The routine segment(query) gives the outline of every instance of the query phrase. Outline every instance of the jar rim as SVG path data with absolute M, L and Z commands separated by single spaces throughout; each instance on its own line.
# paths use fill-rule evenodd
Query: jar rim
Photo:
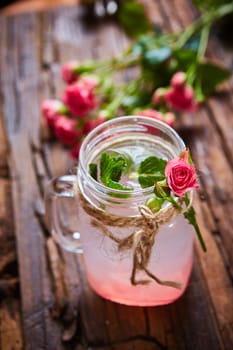
M 116 197 L 123 199 L 127 198 L 121 198 L 122 195 L 129 194 L 131 198 L 135 196 L 144 196 L 153 192 L 154 186 L 152 186 L 145 188 L 134 188 L 131 190 L 122 190 L 110 188 L 99 182 L 94 179 L 90 174 L 87 168 L 84 164 L 85 151 L 89 144 L 91 140 L 95 138 L 95 134 L 96 135 L 100 134 L 101 130 L 105 130 L 107 126 L 108 127 L 124 122 L 130 121 L 135 123 L 146 123 L 168 133 L 170 137 L 178 142 L 182 152 L 185 148 L 184 142 L 177 132 L 174 129 L 164 122 L 148 117 L 137 115 L 128 115 L 119 117 L 106 121 L 95 128 L 87 135 L 82 144 L 80 149 L 79 162 L 79 167 L 83 173 L 85 177 L 91 185 L 96 190 L 106 194 L 111 190 L 111 196 L 116 195 Z

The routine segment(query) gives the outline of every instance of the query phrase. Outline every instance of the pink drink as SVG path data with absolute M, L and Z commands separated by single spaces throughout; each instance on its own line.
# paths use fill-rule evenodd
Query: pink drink
M 160 286 L 153 280 L 147 285 L 139 285 L 135 286 L 131 285 L 130 278 L 132 267 L 132 252 L 119 253 L 115 244 L 111 239 L 94 229 L 88 220 L 86 213 L 80 208 L 80 219 L 82 216 L 80 229 L 85 231 L 82 238 L 87 277 L 91 286 L 97 293 L 103 297 L 119 303 L 130 305 L 144 306 L 168 304 L 177 299 L 184 291 L 187 285 L 192 266 L 193 249 L 192 248 L 193 232 L 191 227 L 181 215 L 173 222 L 169 225 L 165 225 L 158 234 L 151 258 L 149 268 L 154 274 L 162 279 L 180 282 L 184 285 L 181 290 L 165 286 Z M 140 276 L 145 278 L 143 271 Z

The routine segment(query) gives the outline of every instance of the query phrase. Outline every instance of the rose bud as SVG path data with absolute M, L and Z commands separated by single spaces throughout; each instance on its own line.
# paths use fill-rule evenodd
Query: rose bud
M 68 85 L 64 91 L 63 96 L 63 100 L 64 102 L 68 107 L 72 114 L 78 118 L 81 118 L 85 116 L 92 110 L 97 106 L 97 101 L 95 96 L 93 92 L 87 85 L 82 82 L 78 82 Z
M 164 96 L 167 90 L 167 88 L 158 88 L 158 90 L 157 88 L 152 96 L 152 103 L 155 105 L 157 105 L 163 102 L 164 102 Z
M 72 61 L 63 65 L 61 71 L 61 75 L 63 79 L 66 83 L 70 84 L 74 82 L 78 79 L 77 66 L 78 68 L 79 64 L 77 61 Z
M 41 105 L 41 109 L 44 117 L 50 127 L 53 127 L 55 122 L 60 115 L 67 113 L 67 111 L 68 111 L 66 107 L 61 101 L 57 100 L 53 100 L 47 99 L 48 100 L 44 100 Z
M 154 197 L 155 198 L 151 198 L 146 201 L 146 206 L 148 206 L 151 210 L 154 213 L 158 212 L 161 208 L 164 201 L 162 198 L 158 198 Z
M 93 90 L 98 86 L 100 81 L 98 77 L 94 75 L 85 75 L 87 76 L 83 76 L 80 80 L 80 82 L 84 83 L 87 87 L 88 88 L 92 91 Z
M 163 180 L 155 182 L 154 187 L 154 191 L 157 197 L 162 198 L 164 198 L 170 195 L 170 190 L 169 188 L 166 180 Z
M 181 156 L 168 161 L 165 168 L 165 174 L 167 181 L 169 187 L 175 195 L 179 197 L 183 197 L 185 193 L 191 190 L 198 188 L 197 178 L 195 168 L 193 164 L 189 160 L 189 154 L 187 150 L 182 152 Z
M 194 93 L 192 87 L 190 86 L 185 86 L 182 88 L 176 89 L 172 87 L 173 88 L 169 89 L 165 95 L 165 100 L 170 107 L 176 110 L 182 111 L 191 112 L 195 111 L 197 109 L 198 105 L 195 101 Z
M 56 121 L 54 125 L 54 128 L 55 134 L 59 140 L 60 140 L 67 146 L 73 146 L 81 135 L 81 131 L 77 129 L 76 121 L 68 118 L 65 116 L 60 116 Z
M 184 72 L 180 71 L 180 72 L 175 73 L 172 78 L 171 81 L 171 86 L 175 88 L 176 89 L 178 89 L 184 87 L 186 80 L 186 74 Z

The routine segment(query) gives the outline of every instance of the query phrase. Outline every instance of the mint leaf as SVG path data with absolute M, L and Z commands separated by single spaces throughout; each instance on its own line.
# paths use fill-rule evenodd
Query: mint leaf
M 110 155 L 105 152 L 104 151 L 101 155 L 100 160 L 100 176 L 102 183 L 106 186 L 114 189 L 123 190 L 130 190 L 133 188 L 126 187 L 118 183 L 124 170 L 127 166 L 127 163 L 124 157 L 119 155 L 115 156 Z
M 139 175 L 138 180 L 140 184 L 141 187 L 144 188 L 150 187 L 154 185 L 156 183 L 154 182 L 160 181 L 164 179 L 164 178 L 163 174 L 162 176 L 159 172 L 155 174 L 143 174 Z
M 112 149 L 108 149 L 109 152 L 111 152 L 111 156 L 113 156 L 117 159 L 119 157 L 125 160 L 125 165 L 121 175 L 124 174 L 128 174 L 133 166 L 133 161 L 131 157 L 125 152 L 119 152 L 118 150 Z M 115 181 L 119 181 L 120 179 L 119 177 L 119 180 L 115 180 Z
M 152 186 L 158 181 L 165 179 L 165 167 L 167 162 L 165 160 L 158 158 L 154 156 L 151 156 L 147 158 L 139 165 L 138 172 L 139 175 L 138 180 L 142 188 L 144 188 Z
M 194 208 L 191 206 L 184 214 L 185 217 L 194 228 L 195 230 L 200 243 L 203 251 L 206 252 L 207 250 L 205 243 L 203 238 L 199 227 L 196 218 L 196 214 Z M 189 199 L 186 194 L 184 200 L 186 205 L 188 206 L 189 204 Z
M 138 173 L 141 174 L 149 174 L 159 172 L 162 176 L 163 174 L 163 178 L 165 178 L 165 176 L 164 174 L 167 161 L 163 159 L 155 157 L 156 156 L 149 156 L 151 157 L 147 157 L 144 161 L 142 161 L 138 169 Z
M 97 164 L 95 163 L 90 163 L 89 166 L 89 172 L 92 177 L 97 181 L 98 177 L 98 173 Z
M 122 190 L 126 190 L 128 191 L 134 189 L 132 188 L 126 187 L 119 183 L 111 180 L 112 179 L 108 179 L 106 183 L 104 184 L 108 187 L 113 189 Z M 117 194 L 117 197 L 119 197 L 119 194 Z M 112 193 L 111 195 L 113 195 Z

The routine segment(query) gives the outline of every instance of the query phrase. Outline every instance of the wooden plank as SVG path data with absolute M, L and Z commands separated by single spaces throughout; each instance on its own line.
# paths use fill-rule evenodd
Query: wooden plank
M 21 324 L 21 318 L 20 313 L 19 304 L 18 300 L 10 298 L 12 299 L 6 299 L 0 306 L 0 350 L 24 350 Z
M 80 59 L 110 57 L 120 52 L 128 43 L 128 39 L 110 22 L 106 24 L 99 23 L 96 27 L 86 28 L 81 20 L 79 9 L 76 7 L 56 9 L 41 16 L 29 15 L 3 20 L 3 33 L 0 40 L 1 52 L 1 65 L 3 88 L 5 122 L 11 146 L 10 167 L 13 180 L 13 195 L 21 286 L 22 305 L 25 342 L 28 348 L 39 349 L 84 349 L 88 348 L 113 349 L 228 349 L 232 348 L 232 335 L 231 328 L 233 316 L 230 312 L 232 301 L 232 289 L 227 268 L 230 268 L 232 243 L 226 232 L 230 229 L 231 195 L 229 186 L 231 182 L 229 160 L 231 143 L 228 127 L 231 118 L 226 118 L 224 126 L 221 125 L 220 113 L 223 107 L 220 102 L 210 102 L 210 108 L 194 117 L 181 118 L 180 124 L 195 129 L 193 134 L 183 134 L 192 147 L 197 166 L 205 172 L 205 179 L 201 178 L 203 187 L 201 192 L 206 198 L 198 203 L 197 211 L 210 253 L 204 256 L 198 247 L 190 285 L 184 296 L 174 304 L 155 308 L 139 308 L 123 306 L 104 300 L 92 292 L 86 280 L 82 259 L 61 250 L 49 236 L 43 216 L 42 196 L 49 176 L 67 173 L 74 164 L 68 157 L 68 151 L 45 135 L 43 146 L 40 139 L 41 117 L 39 103 L 45 97 L 60 97 L 63 87 L 60 76 L 61 63 L 74 58 Z M 190 22 L 192 13 L 188 11 L 189 7 L 183 0 L 178 3 L 185 5 L 181 9 L 180 15 L 176 13 L 175 3 L 158 2 L 153 6 L 152 2 L 145 1 L 151 13 L 155 13 L 159 23 L 164 24 L 166 29 L 181 29 Z M 15 257 L 9 253 L 0 267 L 3 271 Z M 202 133 L 196 132 L 196 127 L 201 127 Z M 223 183 L 217 182 L 220 173 Z M 224 213 L 228 213 L 229 217 L 225 218 Z M 227 97 L 227 106 L 231 105 Z M 225 144 L 224 137 L 228 139 Z
M 112 305 L 107 302 L 105 303 L 93 294 L 82 280 L 82 286 L 85 285 L 85 291 L 81 296 L 81 314 L 84 319 L 82 319 L 84 326 L 84 333 L 87 344 L 99 344 L 107 340 L 112 339 L 111 345 L 118 337 L 118 332 L 122 335 L 121 339 L 131 335 L 134 325 L 129 326 L 130 332 L 126 327 L 120 331 L 114 327 L 114 321 L 116 317 L 112 308 Z M 189 327 L 182 323 L 184 328 L 180 331 L 176 326 L 176 332 L 171 330 L 177 320 L 171 320 L 171 307 L 168 313 L 165 314 L 163 324 L 159 318 L 150 317 L 151 328 L 157 330 L 156 335 L 156 339 L 161 339 L 161 343 L 170 345 L 175 344 L 179 348 L 185 348 L 191 339 L 188 335 L 188 331 Z M 192 295 L 193 303 L 198 310 L 204 310 L 206 316 L 213 313 L 212 307 L 210 302 L 204 303 L 200 303 L 202 296 L 208 293 L 201 278 L 205 279 L 200 270 L 196 267 L 198 278 Z M 192 346 L 200 346 L 202 342 L 208 347 L 214 347 L 215 349 L 222 348 L 221 340 L 219 337 L 215 317 L 209 317 L 208 324 L 209 333 L 204 332 L 199 341 Z M 99 26 L 99 32 L 91 34 L 101 39 L 97 40 L 91 40 L 98 42 L 97 51 L 97 56 L 100 56 L 101 50 L 106 55 L 111 55 L 112 47 L 116 40 L 118 42 L 116 33 L 112 37 L 113 32 L 109 31 L 105 34 Z M 106 320 L 110 319 L 110 325 L 113 326 L 106 329 L 104 321 L 104 316 L 97 320 L 93 319 L 89 316 L 94 310 L 106 310 L 107 307 L 109 317 L 105 316 Z M 205 328 L 205 319 L 196 313 L 196 317 L 190 320 L 193 329 L 197 329 L 199 325 Z M 62 18 L 63 28 L 66 28 L 66 33 L 73 31 L 72 26 L 69 30 L 68 21 L 64 15 Z M 175 23 L 171 20 L 171 25 L 172 29 L 180 29 L 181 25 L 178 18 Z M 166 335 L 166 330 L 164 330 L 164 323 L 171 324 L 169 336 Z M 124 313 L 129 318 L 129 314 L 134 314 L 134 319 L 136 317 L 133 311 L 124 307 Z M 66 51 L 63 57 L 70 60 L 72 57 L 72 53 Z M 181 310 L 185 310 L 190 304 L 189 299 L 186 303 L 182 304 Z M 183 332 L 186 332 L 187 339 L 181 340 Z M 145 323 L 145 319 L 141 316 L 140 324 Z M 170 12 L 172 8 L 166 5 L 165 11 L 168 7 Z M 214 334 L 214 337 L 209 337 L 210 332 Z M 105 39 L 108 45 L 105 49 Z M 88 43 L 85 52 L 88 53 L 88 47 Z M 59 44 L 62 48 L 62 39 Z M 164 18 L 170 17 L 170 13 Z M 91 50 L 88 56 L 91 57 Z M 186 20 L 187 24 L 191 20 Z M 120 310 L 119 305 L 116 310 Z M 154 312 L 152 308 L 151 315 Z M 82 38 L 78 37 L 81 42 Z M 85 295 L 86 301 L 83 300 Z M 107 39 L 111 37 L 111 41 Z M 116 334 L 113 333 L 115 329 Z M 102 313 L 99 311 L 98 314 Z
M 174 349 L 186 349 L 188 348 L 199 349 L 204 343 L 203 348 L 220 349 L 224 348 L 218 329 L 218 325 L 214 317 L 211 317 L 211 313 L 214 312 L 205 284 L 205 279 L 199 267 L 199 261 L 195 260 L 191 279 L 188 287 L 184 295 L 179 300 L 172 304 L 164 307 L 152 308 L 147 308 L 148 317 L 148 321 L 150 325 L 150 335 L 156 338 L 165 348 Z M 195 336 L 198 329 L 198 337 Z
M 8 147 L 6 137 L 6 135 L 3 123 L 3 115 L 1 109 L 2 104 L 0 100 L 0 176 L 3 177 L 7 177 L 8 175 L 7 157 L 8 151 Z
M 82 322 L 82 343 L 91 346 L 105 344 L 110 344 L 127 342 L 134 339 L 136 337 L 145 334 L 146 328 L 145 316 L 143 308 L 132 307 L 116 304 L 106 300 L 100 297 L 93 292 L 88 285 L 84 275 L 82 275 L 82 285 L 81 283 L 82 292 L 80 298 L 80 315 Z M 91 315 L 97 315 L 94 317 Z
M 130 313 L 135 308 L 125 308 L 104 300 L 93 293 L 88 285 L 84 273 L 85 273 L 81 268 L 81 279 L 80 312 L 80 316 L 82 324 L 82 333 L 81 337 L 83 344 L 88 344 L 88 346 L 92 346 L 103 343 L 109 344 L 133 337 L 138 333 L 143 332 L 145 328 L 144 313 L 142 309 L 138 309 L 136 313 Z M 122 50 L 122 45 L 127 45 L 127 39 L 119 40 L 122 35 L 111 23 L 107 24 L 107 28 L 101 24 L 91 31 L 91 35 L 78 27 L 74 29 L 74 20 L 78 14 L 70 9 L 64 12 L 57 12 L 57 17 L 54 23 L 59 23 L 58 27 L 55 27 L 55 36 L 57 39 L 57 46 L 61 62 L 74 58 L 72 50 L 67 50 L 66 42 L 75 36 L 78 42 L 73 43 L 73 48 L 77 47 L 77 52 L 74 57 L 80 60 L 87 57 L 103 57 L 107 58 L 119 53 L 120 41 Z M 49 153 L 49 161 L 48 161 L 55 173 L 60 173 L 56 159 L 62 155 L 61 148 L 54 145 L 53 152 Z M 68 38 L 59 35 L 59 28 L 66 28 L 65 34 Z M 82 48 L 82 52 L 78 51 L 79 44 Z M 98 315 L 98 318 L 92 317 L 93 314 Z M 54 89 L 58 92 L 59 88 Z M 76 34 L 75 30 L 79 31 Z
M 1 254 L 0 267 L 0 349 L 10 348 L 13 344 L 17 345 L 16 343 L 22 344 L 22 335 L 21 337 L 22 330 L 20 324 L 12 315 L 12 313 L 16 315 L 15 317 L 19 319 L 19 299 L 17 300 L 19 293 L 19 286 L 18 269 L 16 255 L 15 238 L 13 232 L 14 227 L 12 219 L 13 213 L 11 199 L 10 183 L 9 179 L 0 178 L 0 250 Z M 15 324 L 18 323 L 18 331 L 8 344 L 7 338 L 9 337 L 9 333 L 14 331 Z M 12 303 L 12 309 L 8 308 L 11 301 Z
M 23 350 L 24 343 L 23 338 L 21 320 L 19 294 L 19 287 L 18 268 L 16 256 L 16 250 L 14 233 L 13 212 L 11 196 L 11 186 L 8 169 L 8 152 L 9 152 L 3 119 L 2 106 L 2 101 L 0 101 L 0 250 L 1 254 L 0 265 L 0 350 L 9 350 L 13 349 L 18 350 Z M 0 16 L 0 27 L 4 22 Z M 2 47 L 2 35 L 0 41 L 0 47 Z
M 189 125 L 192 129 L 198 127 L 196 132 L 186 138 L 187 142 L 192 145 L 191 149 L 195 151 L 195 159 L 197 163 L 197 168 L 201 170 L 200 178 L 203 183 L 203 190 L 206 201 L 199 202 L 197 207 L 198 217 L 202 225 L 202 230 L 205 234 L 209 253 L 203 256 L 199 249 L 198 254 L 203 273 L 208 286 L 211 301 L 214 305 L 215 315 L 221 336 L 226 347 L 231 349 L 232 345 L 232 323 L 233 315 L 231 311 L 232 297 L 232 288 L 228 272 L 231 265 L 231 256 L 230 252 L 232 245 L 232 238 L 230 234 L 232 225 L 231 215 L 229 213 L 232 209 L 232 196 L 229 189 L 232 187 L 232 173 L 230 165 L 232 163 L 231 140 L 232 138 L 230 134 L 232 119 L 232 110 L 230 106 L 229 88 L 226 92 L 217 98 L 211 98 L 208 102 L 207 115 L 203 112 L 197 113 L 185 121 L 186 115 L 182 118 L 181 125 Z M 182 25 L 186 26 L 189 22 L 188 17 L 193 15 L 191 8 L 186 6 L 187 15 L 181 13 Z M 185 8 L 185 2 L 182 0 L 182 12 Z M 225 266 L 223 262 L 225 257 Z M 214 236 L 210 235 L 214 232 Z
M 231 349 L 233 345 L 233 335 L 232 328 L 233 312 L 232 308 L 233 302 L 232 284 L 228 274 L 218 246 L 214 238 L 211 233 L 215 230 L 211 212 L 206 201 L 195 200 L 197 201 L 196 210 L 199 220 L 200 227 L 203 233 L 208 249 L 207 254 L 203 254 L 199 245 L 197 247 L 199 261 L 205 276 L 205 280 L 209 290 L 210 297 L 214 307 L 214 310 L 221 334 L 227 349 Z
M 60 338 L 60 327 L 52 319 L 47 307 L 53 303 L 53 298 L 48 276 L 48 267 L 44 248 L 45 244 L 43 233 L 34 212 L 36 197 L 40 198 L 32 157 L 32 144 L 38 144 L 38 129 L 40 116 L 37 111 L 37 102 L 36 85 L 38 81 L 38 70 L 36 66 L 36 43 L 37 31 L 35 16 L 30 15 L 14 18 L 9 18 L 5 23 L 5 30 L 4 45 L 5 55 L 1 56 L 1 61 L 4 66 L 3 75 L 2 93 L 4 98 L 4 115 L 11 147 L 10 165 L 12 181 L 12 187 L 15 223 L 15 229 L 17 240 L 22 306 L 22 315 L 25 341 L 27 348 L 37 349 L 41 348 L 54 349 L 62 348 Z M 12 67 L 12 61 L 16 62 L 14 75 L 14 79 L 7 79 Z M 15 109 L 9 107 L 15 105 Z M 23 43 L 20 38 L 24 38 Z M 32 46 L 30 51 L 30 43 Z
M 215 126 L 212 122 L 212 116 L 203 111 L 196 115 L 206 127 L 201 134 L 196 135 L 195 144 L 193 149 L 195 153 L 197 168 L 201 170 L 200 179 L 203 184 L 203 189 L 205 189 L 205 195 L 208 200 L 208 204 L 211 208 L 212 214 L 216 223 L 217 229 L 215 233 L 215 237 L 220 240 L 222 249 L 226 251 L 227 264 L 231 273 L 232 259 L 231 249 L 233 242 L 233 238 L 231 234 L 229 234 L 232 230 L 232 214 L 231 216 L 233 202 L 232 199 L 232 194 L 230 188 L 232 188 L 232 170 L 229 164 L 228 158 L 224 153 L 221 137 L 216 131 Z M 203 141 L 208 139 L 208 143 Z

